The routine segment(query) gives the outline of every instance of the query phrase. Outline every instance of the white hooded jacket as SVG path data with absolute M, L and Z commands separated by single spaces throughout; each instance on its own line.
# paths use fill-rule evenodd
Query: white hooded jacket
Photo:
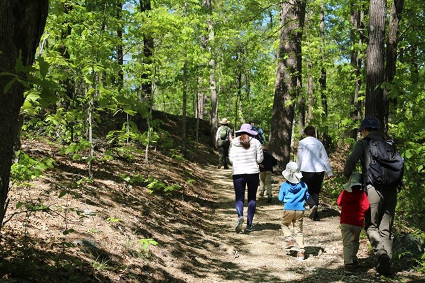
M 250 147 L 247 149 L 244 148 L 240 142 L 240 137 L 237 137 L 232 140 L 231 146 L 229 152 L 229 160 L 232 165 L 233 175 L 246 174 L 255 174 L 260 172 L 258 164 L 262 162 L 264 158 L 263 155 L 262 145 L 257 139 L 250 137 Z
M 333 174 L 329 160 L 325 149 L 323 145 L 319 140 L 312 136 L 308 136 L 300 141 L 298 146 L 297 157 L 297 161 L 298 167 L 301 172 L 326 172 L 327 176 L 332 176 Z

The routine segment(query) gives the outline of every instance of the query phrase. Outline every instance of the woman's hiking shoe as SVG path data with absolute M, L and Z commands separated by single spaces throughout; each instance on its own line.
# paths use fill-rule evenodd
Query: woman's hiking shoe
M 242 225 L 244 221 L 243 218 L 243 216 L 239 216 L 237 222 L 235 229 L 236 232 L 238 233 L 242 231 Z
M 379 258 L 378 260 L 378 264 L 376 268 L 377 272 L 382 275 L 391 275 L 391 265 L 390 258 L 387 254 L 382 254 Z
M 347 264 L 344 266 L 344 270 L 345 274 L 357 274 L 358 272 L 358 263 L 357 265 L 353 263 L 351 264 Z
M 246 229 L 245 227 L 245 232 L 249 232 L 247 233 L 254 231 L 255 229 L 254 225 L 252 224 L 247 224 Z

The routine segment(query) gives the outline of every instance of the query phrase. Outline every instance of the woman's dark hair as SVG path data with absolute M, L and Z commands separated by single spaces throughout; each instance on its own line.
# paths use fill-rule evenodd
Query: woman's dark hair
M 308 136 L 312 136 L 315 137 L 316 132 L 315 127 L 311 126 L 307 126 L 304 130 L 304 134 Z
M 245 149 L 251 148 L 250 147 L 250 136 L 246 133 L 242 133 L 240 137 L 240 142 Z

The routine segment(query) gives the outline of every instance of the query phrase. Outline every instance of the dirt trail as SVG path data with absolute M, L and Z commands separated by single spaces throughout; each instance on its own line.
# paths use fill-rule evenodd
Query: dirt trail
M 231 170 L 219 170 L 211 166 L 206 169 L 214 184 L 212 193 L 217 201 L 217 206 L 209 222 L 216 228 L 208 238 L 215 243 L 215 252 L 209 254 L 211 262 L 217 262 L 221 264 L 214 264 L 202 281 L 198 278 L 197 282 L 372 282 L 410 282 L 408 271 L 398 271 L 397 280 L 379 277 L 378 278 L 373 268 L 373 259 L 368 254 L 367 250 L 368 242 L 366 238 L 361 239 L 360 250 L 358 254 L 362 272 L 355 276 L 345 275 L 343 269 L 342 246 L 339 224 L 339 213 L 336 209 L 324 204 L 319 209 L 321 221 L 312 221 L 307 217 L 308 210 L 304 219 L 304 230 L 306 253 L 306 259 L 302 261 L 291 255 L 287 255 L 282 245 L 283 239 L 280 227 L 280 220 L 282 212 L 282 204 L 277 201 L 278 189 L 284 178 L 278 175 L 273 175 L 273 204 L 266 203 L 266 197 L 257 197 L 257 208 L 253 223 L 257 229 L 250 233 L 235 233 L 236 212 L 234 206 L 234 193 L 231 178 Z M 246 202 L 243 213 L 246 215 Z

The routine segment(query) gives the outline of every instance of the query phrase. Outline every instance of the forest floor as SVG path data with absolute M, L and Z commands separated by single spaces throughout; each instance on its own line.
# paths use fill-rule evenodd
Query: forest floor
M 151 151 L 149 164 L 144 163 L 144 152 L 133 152 L 133 159 L 122 156 L 95 162 L 93 181 L 87 180 L 87 164 L 83 161 L 74 161 L 62 151 L 60 146 L 46 140 L 24 140 L 22 149 L 34 158 L 53 158 L 56 163 L 55 168 L 45 172 L 43 177 L 31 181 L 31 185 L 13 186 L 9 194 L 10 201 L 5 224 L 1 231 L 0 252 L 0 282 L 359 282 L 425 282 L 424 274 L 416 272 L 413 262 L 394 258 L 395 277 L 389 278 L 378 276 L 374 270 L 374 261 L 369 252 L 367 237 L 361 237 L 359 257 L 361 267 L 359 275 L 344 275 L 342 253 L 342 244 L 339 226 L 339 213 L 334 200 L 322 197 L 323 204 L 319 207 L 320 221 L 313 221 L 304 216 L 304 230 L 306 250 L 306 260 L 300 261 L 292 254 L 287 254 L 282 245 L 283 241 L 280 225 L 282 206 L 277 200 L 278 189 L 283 179 L 279 174 L 273 175 L 273 203 L 266 203 L 266 198 L 259 197 L 254 222 L 256 230 L 250 233 L 234 233 L 236 217 L 231 176 L 231 170 L 216 169 L 217 152 L 207 147 L 202 147 L 189 154 L 188 160 L 169 156 L 156 151 Z M 100 149 L 97 156 L 107 156 L 106 151 Z

